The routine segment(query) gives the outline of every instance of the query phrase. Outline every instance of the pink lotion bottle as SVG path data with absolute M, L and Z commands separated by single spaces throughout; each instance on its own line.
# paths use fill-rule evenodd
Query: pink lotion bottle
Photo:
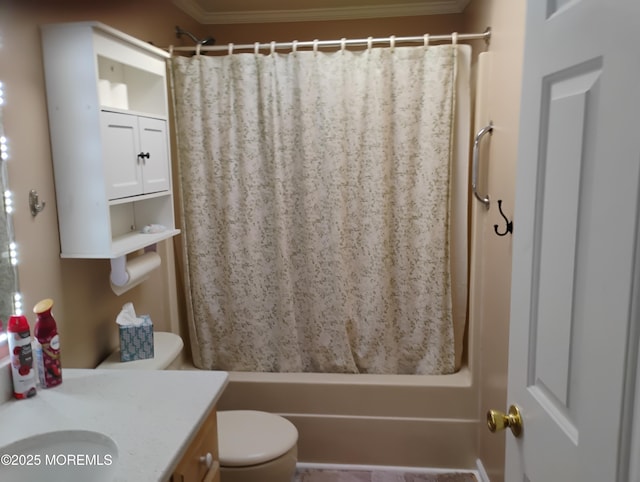
M 36 304 L 32 311 L 37 314 L 37 319 L 34 329 L 34 333 L 36 352 L 36 359 L 40 384 L 42 388 L 48 388 L 56 386 L 62 383 L 62 372 L 60 356 L 60 345 L 56 322 L 51 313 L 51 309 L 53 305 L 53 300 L 49 299 L 44 299 Z

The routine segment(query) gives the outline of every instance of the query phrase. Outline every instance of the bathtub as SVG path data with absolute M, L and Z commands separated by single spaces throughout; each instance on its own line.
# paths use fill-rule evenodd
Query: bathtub
M 462 366 L 456 374 L 439 376 L 417 375 L 366 375 L 307 373 L 274 373 L 230 372 L 229 383 L 218 404 L 218 410 L 251 409 L 281 414 L 293 422 L 299 430 L 299 461 L 303 463 L 419 467 L 476 470 L 478 429 L 480 425 L 478 384 L 473 375 L 477 366 L 475 342 L 469 343 L 467 356 L 471 363 L 463 360 L 463 347 L 467 315 L 468 245 L 468 172 L 470 125 L 466 122 L 456 122 L 456 127 L 452 178 L 454 182 L 452 200 L 451 222 L 454 227 L 451 242 L 453 314 L 456 351 L 456 366 Z M 456 99 L 457 119 L 470 118 L 470 96 L 468 90 L 460 88 Z M 459 53 L 459 88 L 469 76 L 471 49 L 461 49 Z M 474 326 L 469 324 L 468 340 L 477 340 Z
M 478 399 L 471 372 L 465 365 L 459 372 L 451 375 L 436 376 L 408 375 L 354 375 L 350 374 L 230 372 L 229 384 L 218 404 L 218 410 L 241 409 L 261 410 L 281 414 L 293 422 L 299 430 L 299 461 L 304 463 L 475 469 L 477 455 Z

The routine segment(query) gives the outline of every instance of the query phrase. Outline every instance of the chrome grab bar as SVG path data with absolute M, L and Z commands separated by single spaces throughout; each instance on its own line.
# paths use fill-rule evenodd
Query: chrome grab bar
M 479 131 L 475 137 L 473 146 L 472 177 L 472 190 L 475 197 L 489 210 L 490 202 L 488 194 L 484 196 L 479 195 L 477 191 L 477 187 L 479 163 L 479 144 L 484 135 L 493 131 L 493 124 L 490 120 L 490 123 Z

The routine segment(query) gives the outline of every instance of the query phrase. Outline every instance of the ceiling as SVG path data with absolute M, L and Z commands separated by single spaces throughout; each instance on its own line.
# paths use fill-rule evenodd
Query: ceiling
M 267 0 L 173 0 L 174 4 L 202 24 L 227 24 L 340 20 L 347 19 L 410 16 L 461 13 L 471 0 Z

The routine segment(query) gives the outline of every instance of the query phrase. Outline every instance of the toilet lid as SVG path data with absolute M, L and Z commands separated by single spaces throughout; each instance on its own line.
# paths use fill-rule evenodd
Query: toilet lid
M 179 335 L 168 332 L 158 332 L 154 331 L 154 356 L 151 358 L 125 362 L 120 362 L 120 348 L 116 349 L 111 355 L 95 368 L 102 369 L 122 369 L 145 370 L 164 370 L 178 357 L 183 348 L 183 340 Z
M 297 442 L 298 434 L 296 427 L 289 421 L 282 417 L 274 414 L 264 412 L 247 410 L 231 410 L 229 411 L 218 411 L 217 416 L 219 443 L 219 458 L 221 466 L 234 467 L 256 465 L 273 460 L 283 455 L 293 448 Z

